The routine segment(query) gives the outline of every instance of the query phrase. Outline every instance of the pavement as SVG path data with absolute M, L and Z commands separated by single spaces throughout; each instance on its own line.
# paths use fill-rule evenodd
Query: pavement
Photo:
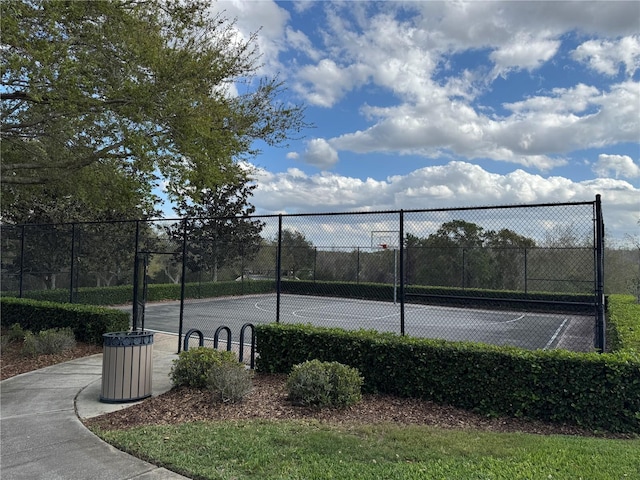
M 140 402 L 120 403 L 100 403 L 102 380 L 102 353 L 55 365 L 0 381 L 0 479 L 5 480 L 161 480 L 183 479 L 187 478 L 139 459 L 116 449 L 98 438 L 82 424 L 81 420 L 128 407 Z M 152 396 L 160 395 L 172 388 L 168 374 L 177 355 L 178 341 L 176 336 L 155 332 L 153 352 Z

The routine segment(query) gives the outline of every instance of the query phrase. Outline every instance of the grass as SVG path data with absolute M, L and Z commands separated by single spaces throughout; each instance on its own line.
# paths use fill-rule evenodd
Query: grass
M 640 479 L 640 439 L 624 440 L 562 436 L 549 436 L 444 430 L 425 426 L 366 425 L 362 426 L 331 426 L 315 422 L 274 421 L 192 422 L 171 426 L 146 426 L 124 431 L 96 431 L 99 436 L 121 449 L 152 462 L 196 479 L 310 479 L 314 480 L 445 479 L 520 479 L 586 479 Z

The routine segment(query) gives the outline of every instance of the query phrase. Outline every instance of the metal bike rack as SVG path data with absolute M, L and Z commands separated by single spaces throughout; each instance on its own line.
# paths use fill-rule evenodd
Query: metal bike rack
M 250 361 L 249 365 L 251 369 L 255 369 L 255 347 L 256 343 L 255 336 L 255 329 L 254 325 L 250 323 L 246 323 L 240 328 L 239 351 L 238 357 L 240 362 L 244 362 L 244 353 L 246 330 L 251 329 L 250 349 Z M 232 336 L 231 329 L 227 326 L 220 326 L 215 330 L 213 341 L 213 348 L 217 350 L 219 343 L 219 339 L 220 333 L 224 331 L 227 333 L 226 346 L 226 351 L 231 351 L 232 347 Z M 198 347 L 204 347 L 205 338 L 203 332 L 197 329 L 191 329 L 184 335 L 183 347 L 183 351 L 188 351 L 190 338 L 195 334 L 198 338 Z

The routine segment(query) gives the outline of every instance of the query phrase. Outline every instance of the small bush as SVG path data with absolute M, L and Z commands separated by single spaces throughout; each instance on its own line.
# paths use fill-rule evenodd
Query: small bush
M 55 354 L 72 349 L 76 346 L 76 341 L 72 330 L 68 328 L 62 329 L 53 329 L 43 330 L 36 334 L 29 331 L 25 332 L 24 337 L 24 341 L 21 353 L 26 356 L 35 356 L 43 354 Z
M 208 387 L 214 396 L 214 400 L 219 401 L 233 403 L 241 401 L 245 396 L 251 392 L 253 386 L 252 381 L 252 373 L 245 368 L 244 364 L 237 361 L 235 363 L 225 362 L 219 365 L 214 365 L 211 369 L 208 380 Z
M 214 366 L 235 362 L 238 363 L 234 353 L 227 351 L 219 351 L 211 348 L 203 347 L 199 347 L 184 351 L 179 354 L 179 358 L 174 360 L 170 373 L 171 382 L 176 386 L 187 386 L 204 389 L 208 387 L 208 381 L 211 370 Z
M 14 323 L 8 330 L 5 336 L 8 343 L 12 343 L 24 341 L 26 331 L 18 323 Z
M 361 399 L 361 388 L 364 380 L 357 369 L 335 362 L 322 362 L 318 360 L 312 360 L 294 366 L 287 380 L 287 387 L 289 398 L 294 404 L 306 406 L 329 407 L 344 407 L 358 403 Z

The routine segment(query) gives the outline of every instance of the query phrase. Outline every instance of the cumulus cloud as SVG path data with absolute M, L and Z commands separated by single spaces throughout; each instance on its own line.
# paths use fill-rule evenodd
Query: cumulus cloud
M 640 67 L 640 35 L 634 35 L 615 40 L 599 39 L 586 41 L 577 47 L 572 53 L 572 57 L 578 61 L 588 64 L 590 68 L 605 75 L 612 76 L 617 75 L 622 65 L 627 76 L 631 78 Z
M 435 157 L 448 156 L 474 159 L 489 158 L 545 171 L 566 164 L 565 154 L 577 148 L 599 147 L 637 139 L 640 135 L 640 123 L 637 113 L 639 83 L 631 81 L 610 87 L 609 91 L 583 84 L 541 92 L 536 96 L 502 105 L 509 115 L 495 116 L 476 101 L 483 91 L 479 86 L 518 70 L 534 71 L 554 58 L 560 48 L 562 35 L 576 26 L 586 31 L 597 29 L 597 24 L 580 15 L 572 21 L 567 6 L 530 3 L 426 3 L 411 6 L 422 14 L 416 17 L 397 16 L 392 5 L 367 16 L 354 14 L 344 3 L 327 5 L 326 51 L 329 56 L 301 67 L 297 72 L 295 88 L 310 104 L 328 108 L 334 106 L 354 90 L 370 83 L 394 93 L 399 101 L 383 106 L 364 104 L 359 110 L 370 124 L 368 128 L 344 133 L 329 141 L 334 148 L 358 153 L 389 152 Z M 623 62 L 628 72 L 635 72 L 637 37 L 625 37 L 612 45 L 585 41 L 573 56 L 585 62 L 597 52 L 609 61 Z M 488 60 L 494 64 L 493 72 L 467 71 L 447 77 L 441 68 L 452 54 L 469 52 L 479 47 L 488 48 Z M 610 18 L 602 4 L 589 10 Z M 557 18 L 549 20 L 548 7 L 557 12 Z
M 619 177 L 633 178 L 640 178 L 640 165 L 634 162 L 632 158 L 626 155 L 614 155 L 600 154 L 592 170 L 600 177 L 606 177 L 613 174 L 617 180 Z
M 324 112 L 336 106 L 359 114 L 358 120 L 315 139 L 285 156 L 301 168 L 279 173 L 260 171 L 255 205 L 267 212 L 355 209 L 416 208 L 474 204 L 550 202 L 592 199 L 597 192 L 603 195 L 608 229 L 636 224 L 639 213 L 637 180 L 638 158 L 602 153 L 620 144 L 637 144 L 640 137 L 640 84 L 637 79 L 640 56 L 638 26 L 639 2 L 299 2 L 286 9 L 272 2 L 219 2 L 219 6 L 238 18 L 238 28 L 245 36 L 262 26 L 259 41 L 266 72 L 281 71 L 288 86 L 316 111 Z M 384 179 L 365 179 L 369 167 L 365 165 L 360 179 L 325 171 L 335 167 L 346 152 L 356 152 L 364 163 L 377 152 L 389 153 L 401 161 L 404 154 L 428 167 Z M 583 158 L 586 172 L 590 167 L 599 178 L 579 182 L 549 174 L 554 168 L 577 161 L 575 151 Z M 497 174 L 471 163 L 493 161 L 516 165 L 514 172 Z M 295 16 L 313 16 L 314 28 L 294 27 Z M 311 176 L 305 164 L 324 170 Z M 560 81 L 555 78 L 564 66 L 567 73 Z M 361 94 L 371 91 L 376 92 L 362 101 Z M 500 165 L 503 173 L 514 167 Z M 590 147 L 599 151 L 582 154 Z M 508 83 L 517 77 L 519 84 Z
M 260 168 L 256 174 L 258 186 L 254 194 L 254 204 L 261 213 L 304 213 L 338 211 L 361 211 L 407 209 L 424 209 L 492 205 L 503 205 L 592 201 L 596 194 L 601 194 L 609 232 L 614 236 L 618 233 L 628 231 L 629 225 L 634 225 L 640 213 L 640 189 L 623 180 L 608 178 L 600 178 L 577 182 L 564 177 L 537 175 L 518 170 L 503 175 L 490 172 L 477 165 L 466 162 L 457 161 L 444 164 L 421 168 L 404 175 L 395 175 L 381 181 L 368 178 L 364 180 L 327 172 L 309 175 L 298 169 L 290 169 L 285 172 L 273 173 Z
M 331 167 L 337 163 L 339 159 L 337 151 L 325 140 L 320 138 L 310 140 L 307 144 L 307 148 L 303 155 L 303 160 L 307 163 L 322 169 L 326 169 Z
M 225 17 L 231 20 L 235 20 L 235 31 L 238 41 L 247 42 L 254 33 L 259 32 L 256 40 L 260 55 L 259 72 L 269 75 L 274 75 L 282 70 L 279 60 L 279 53 L 287 48 L 286 35 L 286 26 L 291 17 L 288 11 L 278 6 L 275 2 L 267 1 L 248 2 L 241 0 L 225 0 L 218 2 L 212 2 L 210 7 L 213 14 L 220 13 Z
M 331 145 L 338 149 L 364 153 L 379 151 L 439 157 L 448 152 L 471 159 L 488 158 L 536 168 L 543 171 L 566 164 L 565 154 L 576 149 L 605 146 L 623 142 L 636 142 L 640 135 L 640 121 L 637 108 L 640 103 L 640 83 L 627 82 L 612 86 L 608 93 L 593 87 L 580 84 L 572 88 L 554 90 L 548 94 L 536 96 L 502 106 L 512 114 L 503 117 L 493 118 L 478 112 L 465 102 L 436 99 L 427 104 L 406 104 L 384 108 L 367 106 L 364 112 L 376 122 L 368 129 L 344 134 L 331 140 Z
M 547 39 L 536 39 L 525 36 L 521 36 L 521 38 L 514 39 L 513 43 L 502 46 L 491 53 L 489 57 L 495 63 L 493 78 L 500 76 L 505 76 L 510 70 L 535 70 L 541 66 L 555 55 L 560 45 L 560 41 Z
M 337 102 L 350 90 L 356 85 L 362 84 L 366 79 L 368 74 L 365 68 L 360 65 L 351 65 L 344 67 L 339 66 L 334 60 L 325 58 L 315 65 L 309 65 L 301 68 L 298 73 L 298 80 L 294 86 L 295 90 L 303 94 L 308 102 L 313 105 L 324 107 L 331 107 Z

